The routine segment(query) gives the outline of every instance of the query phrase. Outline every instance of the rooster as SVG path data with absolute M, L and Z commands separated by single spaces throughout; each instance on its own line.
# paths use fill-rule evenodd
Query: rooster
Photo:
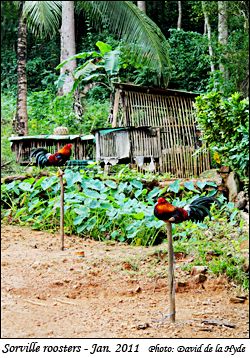
M 53 154 L 49 153 L 47 149 L 43 148 L 38 148 L 32 151 L 31 156 L 32 157 L 30 158 L 35 157 L 36 163 L 36 165 L 42 168 L 46 166 L 61 166 L 65 164 L 68 159 L 69 161 L 71 154 L 71 150 L 72 144 L 66 144 L 65 146 L 55 153 Z
M 158 198 L 157 203 L 154 208 L 154 214 L 157 218 L 166 222 L 176 223 L 177 224 L 187 220 L 190 220 L 196 222 L 202 222 L 207 215 L 211 218 L 210 209 L 212 204 L 215 202 L 220 206 L 220 202 L 212 196 L 210 197 L 200 197 L 194 200 L 183 208 L 176 207 L 168 202 L 162 197 Z

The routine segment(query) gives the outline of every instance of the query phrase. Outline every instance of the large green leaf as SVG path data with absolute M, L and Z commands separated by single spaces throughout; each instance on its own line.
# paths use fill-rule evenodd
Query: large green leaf
M 90 198 L 94 199 L 98 199 L 102 200 L 106 199 L 106 195 L 105 194 L 101 194 L 98 192 L 97 191 L 86 188 L 84 191 L 84 195 L 85 195 Z
M 131 181 L 132 186 L 138 189 L 142 190 L 143 186 L 143 185 L 139 180 L 135 180 L 135 179 Z
M 169 191 L 171 191 L 175 193 L 178 193 L 180 188 L 180 180 L 175 180 L 174 182 L 169 185 L 168 190 Z
M 206 182 L 207 186 L 217 187 L 217 184 L 214 182 L 207 182 L 207 184 Z
M 99 53 L 95 51 L 91 51 L 89 52 L 85 52 L 79 53 L 69 57 L 60 63 L 55 69 L 57 70 L 61 68 L 67 63 L 75 59 L 85 59 L 89 57 L 95 57 L 99 56 Z
M 207 184 L 206 180 L 205 182 L 198 181 L 197 180 L 196 185 L 202 190 Z
M 188 182 L 186 182 L 184 183 L 184 187 L 188 189 L 189 190 L 193 191 L 195 188 L 194 187 L 194 183 L 190 181 Z
M 200 191 L 196 190 L 194 186 L 194 183 L 191 181 L 187 182 L 185 182 L 184 185 L 184 187 L 191 191 L 198 193 L 200 193 Z
M 51 176 L 53 177 L 46 178 L 42 181 L 41 185 L 42 189 L 46 191 L 46 190 L 54 185 L 58 180 L 59 179 L 55 176 Z
M 104 66 L 106 71 L 108 75 L 113 76 L 118 74 L 119 68 L 119 60 L 120 50 L 116 49 L 115 50 L 108 52 L 104 55 L 104 61 L 105 59 Z
M 97 47 L 99 48 L 101 55 L 105 55 L 106 53 L 111 51 L 112 50 L 112 46 L 108 44 L 101 41 L 97 41 L 96 44 Z
M 27 23 L 32 32 L 36 35 L 40 35 L 42 37 L 49 35 L 52 36 L 57 32 L 60 26 L 61 13 L 62 1 L 24 1 L 23 16 L 27 19 Z
M 32 191 L 33 189 L 31 184 L 26 182 L 22 182 L 19 184 L 19 188 L 24 191 Z
M 105 186 L 106 185 L 111 188 L 114 189 L 118 188 L 117 187 L 117 185 L 115 181 L 110 180 L 106 180 L 105 182 Z
M 137 220 L 142 220 L 145 216 L 146 215 L 142 212 L 140 212 L 138 213 L 132 214 L 133 218 L 135 218 Z
M 88 188 L 93 189 L 99 191 L 105 191 L 105 185 L 98 179 L 88 179 L 90 180 L 86 180 L 82 183 L 83 188 Z
M 92 61 L 94 61 L 91 59 L 87 61 L 82 65 L 80 66 L 74 71 L 74 77 L 75 79 L 79 79 L 79 77 L 82 77 L 83 79 L 91 74 L 99 68 L 100 68 L 100 66 L 96 66 Z
M 88 82 L 88 81 L 99 80 L 100 83 L 100 78 L 102 77 L 106 77 L 106 74 L 98 73 L 92 73 L 94 74 L 90 74 L 90 75 L 83 78 L 83 81 Z

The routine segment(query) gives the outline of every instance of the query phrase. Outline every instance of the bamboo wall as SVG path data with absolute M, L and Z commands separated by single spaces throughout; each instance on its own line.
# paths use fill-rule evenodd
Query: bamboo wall
M 202 146 L 196 126 L 193 106 L 193 102 L 195 95 L 185 92 L 166 90 L 157 91 L 135 90 L 133 86 L 119 85 L 116 91 L 114 109 L 113 127 L 135 127 L 148 126 L 159 130 L 157 138 L 153 140 L 141 132 L 134 135 L 133 145 L 136 151 L 142 152 L 146 157 L 150 152 L 153 157 L 159 159 L 160 172 L 168 172 L 182 178 L 199 175 L 203 171 L 210 169 L 210 157 L 207 149 L 196 154 L 198 149 Z

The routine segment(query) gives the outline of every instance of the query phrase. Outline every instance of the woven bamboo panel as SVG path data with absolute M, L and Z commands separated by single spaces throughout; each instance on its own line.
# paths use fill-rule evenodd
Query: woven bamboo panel
M 202 144 L 199 140 L 198 133 L 196 126 L 193 105 L 194 96 L 190 96 L 186 93 L 176 95 L 176 93 L 167 95 L 162 93 L 150 93 L 124 89 L 122 90 L 117 90 L 116 97 L 119 104 L 116 113 L 115 124 L 120 127 L 125 127 L 129 126 L 136 127 L 148 126 L 160 129 L 160 136 L 159 140 L 146 136 L 145 132 L 140 132 L 132 134 L 132 149 L 137 155 L 152 156 L 159 159 L 160 167 L 160 172 L 168 172 L 173 174 L 177 177 L 184 178 L 198 175 L 202 172 L 211 168 L 209 153 L 207 149 L 197 155 L 196 153 Z
M 130 138 L 132 143 L 132 157 L 138 156 L 151 157 L 158 158 L 160 154 L 160 149 L 158 146 L 157 136 L 156 134 L 152 134 L 145 130 L 134 129 L 130 131 Z

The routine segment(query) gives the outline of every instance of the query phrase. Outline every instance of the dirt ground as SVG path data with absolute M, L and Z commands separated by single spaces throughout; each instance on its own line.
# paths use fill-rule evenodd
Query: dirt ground
M 59 235 L 36 231 L 25 227 L 2 226 L 2 306 L 2 338 L 121 338 L 249 338 L 248 325 L 249 318 L 248 299 L 239 303 L 232 302 L 239 293 L 239 289 L 222 277 L 218 278 L 207 275 L 207 281 L 195 284 L 193 275 L 181 270 L 181 266 L 191 258 L 176 254 L 176 267 L 175 271 L 177 287 L 176 298 L 176 322 L 172 324 L 168 318 L 160 322 L 161 317 L 169 312 L 167 278 L 167 258 L 164 253 L 165 245 L 148 248 L 98 242 L 91 240 L 86 240 L 73 236 L 65 238 L 65 250 L 61 252 Z

